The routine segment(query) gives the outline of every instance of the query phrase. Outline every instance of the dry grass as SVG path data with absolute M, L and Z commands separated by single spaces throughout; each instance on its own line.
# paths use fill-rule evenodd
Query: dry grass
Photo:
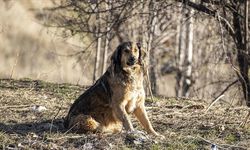
M 76 134 L 68 132 L 62 125 L 62 118 L 67 112 L 70 105 L 78 95 L 86 88 L 75 85 L 67 84 L 54 84 L 41 81 L 25 79 L 21 80 L 16 80 L 2 79 L 0 82 L 0 99 L 1 103 L 0 108 L 0 149 L 13 149 L 17 148 L 24 149 L 99 149 L 151 149 L 155 150 L 160 149 L 209 149 L 212 144 L 216 144 L 219 148 L 232 149 L 248 149 L 250 141 L 250 119 L 244 128 L 239 126 L 244 119 L 248 111 L 246 107 L 230 107 L 225 104 L 218 102 L 205 114 L 205 110 L 209 105 L 202 101 L 184 99 L 178 100 L 171 98 L 158 98 L 155 102 L 147 101 L 147 109 L 154 126 L 158 132 L 166 136 L 164 140 L 149 136 L 148 139 L 139 141 L 135 139 L 129 141 L 125 133 L 121 133 L 113 135 L 93 134 Z M 34 111 L 35 106 L 43 106 L 47 109 L 40 112 Z M 134 125 L 138 130 L 142 130 L 137 121 L 133 120 Z

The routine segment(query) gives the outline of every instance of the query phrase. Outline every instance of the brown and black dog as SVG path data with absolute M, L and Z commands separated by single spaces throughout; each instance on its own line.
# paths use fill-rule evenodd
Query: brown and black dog
M 83 133 L 89 131 L 112 132 L 112 133 L 116 132 L 121 131 L 123 126 L 128 131 L 134 131 L 131 121 L 128 114 L 133 113 L 137 118 L 146 131 L 155 135 L 159 135 L 153 128 L 149 120 L 146 112 L 144 103 L 145 101 L 145 93 L 143 85 L 143 79 L 145 71 L 145 62 L 146 52 L 141 48 L 140 44 L 131 42 L 125 42 L 120 44 L 114 52 L 111 58 L 111 64 L 108 68 L 104 75 L 101 76 L 99 80 L 85 92 L 73 103 L 65 120 L 65 127 L 69 128 L 77 132 Z

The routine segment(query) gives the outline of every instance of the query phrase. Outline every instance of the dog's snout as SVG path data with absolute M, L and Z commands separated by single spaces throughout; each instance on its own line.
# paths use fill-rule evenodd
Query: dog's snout
M 131 56 L 132 57 L 129 57 L 127 64 L 127 65 L 131 66 L 135 64 L 136 62 L 136 61 L 135 57 Z
M 135 62 L 135 57 L 130 57 L 129 60 L 131 62 Z

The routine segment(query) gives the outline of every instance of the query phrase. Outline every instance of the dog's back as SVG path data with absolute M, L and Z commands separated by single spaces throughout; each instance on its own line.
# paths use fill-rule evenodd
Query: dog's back
M 112 111 L 109 109 L 109 105 L 111 100 L 112 93 L 109 86 L 108 79 L 106 78 L 110 77 L 110 73 L 107 71 L 95 84 L 88 89 L 81 95 L 75 101 L 72 105 L 67 116 L 66 117 L 64 121 L 64 127 L 67 128 L 73 128 L 73 126 L 77 126 L 76 123 L 80 124 L 79 127 L 74 127 L 76 131 L 77 130 L 85 130 L 84 127 L 87 130 L 92 130 L 96 129 L 99 122 L 103 122 L 104 120 L 102 116 L 103 115 L 112 114 L 108 111 Z M 94 129 L 89 129 L 92 127 Z

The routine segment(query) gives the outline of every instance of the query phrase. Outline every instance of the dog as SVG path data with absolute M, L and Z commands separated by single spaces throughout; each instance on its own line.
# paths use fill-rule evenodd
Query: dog
M 94 132 L 109 132 L 113 133 L 120 132 L 124 126 L 126 131 L 135 131 L 129 117 L 130 112 L 134 114 L 140 123 L 146 130 L 149 133 L 158 136 L 162 136 L 153 129 L 144 106 L 145 98 L 145 93 L 143 85 L 143 79 L 146 67 L 146 52 L 141 47 L 140 43 L 130 42 L 124 42 L 118 46 L 111 56 L 111 63 L 107 70 L 96 82 L 96 83 L 87 90 L 72 104 L 64 123 L 65 127 L 79 133 Z

